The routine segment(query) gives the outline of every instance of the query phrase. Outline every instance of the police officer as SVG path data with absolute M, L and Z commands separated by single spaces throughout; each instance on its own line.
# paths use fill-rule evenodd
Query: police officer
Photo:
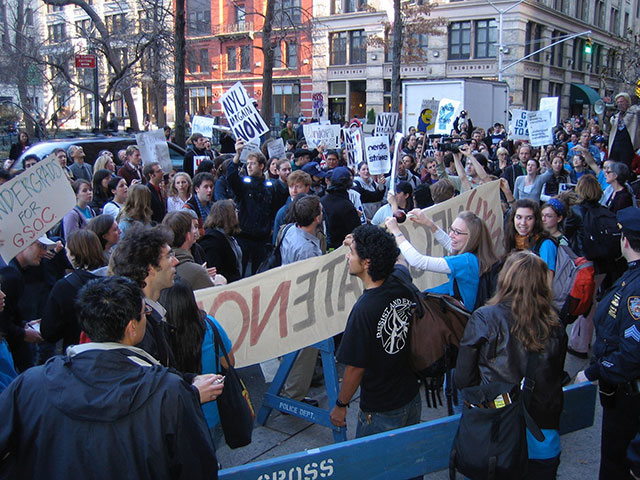
M 639 428 L 640 398 L 640 209 L 629 207 L 617 212 L 618 223 L 622 233 L 620 241 L 622 254 L 628 263 L 628 269 L 606 293 L 602 300 L 598 305 L 594 321 L 597 336 L 593 349 L 593 358 L 590 366 L 577 374 L 576 383 L 587 381 L 598 381 L 603 412 L 601 446 L 600 480 L 607 479 L 633 479 L 630 473 L 630 464 L 626 456 L 626 450 Z

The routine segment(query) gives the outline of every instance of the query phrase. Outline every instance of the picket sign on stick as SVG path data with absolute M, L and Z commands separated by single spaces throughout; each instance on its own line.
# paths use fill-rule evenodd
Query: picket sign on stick
M 252 101 L 242 83 L 238 81 L 222 96 L 221 101 L 222 107 L 226 117 L 236 138 L 243 138 L 245 142 L 249 142 L 253 139 L 258 138 L 270 130 L 256 109 Z
M 143 165 L 153 162 L 158 162 L 162 167 L 164 172 L 171 172 L 172 168 L 172 164 L 167 142 L 163 130 L 160 129 L 151 131 L 139 133 L 135 136 L 137 144 L 140 150 L 141 158 Z
M 394 153 L 393 158 L 391 162 L 391 174 L 389 188 L 389 193 L 396 194 L 395 189 L 397 174 L 397 162 L 401 160 L 402 153 L 403 133 L 397 132 L 394 137 Z
M 194 293 L 200 307 L 219 321 L 232 340 L 237 367 L 255 364 L 295 351 L 328 338 L 343 331 L 351 308 L 362 293 L 362 281 L 349 274 L 345 256 L 348 248 L 342 247 L 331 253 L 280 267 L 224 286 L 198 290 Z M 502 243 L 503 226 L 499 187 L 499 182 L 495 181 L 433 206 L 425 211 L 446 232 L 460 211 L 470 210 L 485 221 L 497 251 Z M 429 228 L 410 222 L 406 222 L 400 227 L 409 241 L 423 254 L 442 257 L 444 252 Z M 415 284 L 422 290 L 446 282 L 446 275 L 411 269 Z
M 0 247 L 0 254 L 6 263 L 32 244 L 60 221 L 76 204 L 76 197 L 64 171 L 55 156 L 51 154 L 45 159 L 0 186 L 0 214 L 1 236 L 4 242 Z
M 382 112 L 377 114 L 376 119 L 374 134 L 374 136 L 386 136 L 389 138 L 393 137 L 397 129 L 399 114 L 391 112 Z
M 365 149 L 369 171 L 373 175 L 384 175 L 388 174 L 391 167 L 389 148 L 389 139 L 387 135 L 382 136 L 365 137 Z

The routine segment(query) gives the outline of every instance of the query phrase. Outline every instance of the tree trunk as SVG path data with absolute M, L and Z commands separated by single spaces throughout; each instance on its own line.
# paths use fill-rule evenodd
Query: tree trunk
M 23 54 L 25 50 L 26 45 L 24 32 L 25 28 L 24 21 L 24 0 L 17 0 L 15 7 L 15 46 L 13 50 L 13 65 L 19 73 L 16 77 L 17 81 L 17 87 L 19 98 L 19 102 L 23 110 L 22 115 L 26 131 L 30 138 L 34 138 L 35 126 L 30 115 L 26 114 L 25 111 L 30 113 L 29 108 L 31 105 L 28 93 L 27 80 L 28 82 L 28 68 L 27 61 Z
M 185 37 L 185 0 L 176 0 L 175 29 L 176 44 L 175 59 L 175 90 L 174 94 L 175 106 L 175 141 L 178 145 L 185 146 L 185 107 L 184 103 L 185 95 L 185 46 L 186 42 Z
M 392 54 L 393 58 L 392 65 L 391 92 L 391 111 L 400 113 L 400 101 L 401 83 L 400 70 L 402 53 L 403 29 L 401 10 L 401 4 L 400 0 L 394 0 L 394 12 L 393 35 Z M 402 129 L 406 128 L 403 124 Z
M 124 102 L 126 104 L 129 116 L 130 127 L 134 133 L 140 131 L 139 126 L 137 115 L 137 111 L 131 90 L 131 88 L 127 88 L 122 94 Z
M 263 88 L 261 112 L 261 116 L 270 127 L 272 126 L 273 112 L 272 86 L 273 82 L 274 45 L 272 43 L 272 25 L 274 14 L 274 8 L 275 0 L 268 0 L 265 15 L 264 26 L 262 36 L 262 48 L 264 56 L 263 81 Z M 266 135 L 267 140 L 270 136 L 270 131 Z

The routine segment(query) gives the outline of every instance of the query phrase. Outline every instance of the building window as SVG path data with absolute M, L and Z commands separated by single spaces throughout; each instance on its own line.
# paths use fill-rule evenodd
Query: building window
M 237 62 L 236 47 L 230 47 L 228 48 L 227 49 L 227 70 L 232 71 L 238 70 L 237 66 Z
M 615 8 L 611 8 L 610 20 L 609 29 L 610 33 L 612 33 L 618 35 L 619 33 L 619 10 Z
M 293 42 L 286 42 L 286 67 L 292 69 L 297 68 L 298 64 L 297 53 L 297 44 Z
M 200 70 L 201 73 L 205 73 L 210 71 L 210 64 L 209 60 L 208 49 L 201 49 L 200 52 L 200 60 L 199 64 Z
M 299 25 L 301 22 L 301 11 L 300 0 L 275 0 L 276 2 L 274 8 L 274 17 L 273 24 L 278 27 L 282 27 L 295 25 Z
M 470 59 L 471 43 L 471 22 L 467 21 L 463 22 L 451 22 L 449 29 L 449 59 L 453 60 L 458 59 Z
M 576 18 L 577 18 L 584 21 L 587 19 L 587 8 L 586 1 L 584 0 L 575 0 L 576 4 Z
M 366 63 L 366 36 L 364 30 L 359 30 L 355 31 L 350 31 L 350 44 L 349 53 L 350 59 L 349 64 L 361 64 Z
M 191 36 L 206 35 L 211 35 L 211 10 L 210 2 L 206 0 L 187 0 L 187 35 Z
M 244 5 L 237 5 L 234 7 L 235 11 L 235 20 L 236 24 L 243 24 L 245 23 L 246 15 L 246 9 Z
M 475 22 L 475 58 L 489 58 L 496 57 L 497 27 L 495 20 L 480 20 Z
M 347 92 L 347 88 L 346 81 L 339 81 L 337 82 L 329 82 L 329 96 L 328 113 L 331 123 L 343 124 L 347 116 L 346 96 Z
M 244 71 L 251 70 L 251 54 L 252 46 L 250 45 L 240 46 L 240 58 L 241 62 L 240 69 Z
M 362 11 L 367 4 L 366 0 L 331 0 L 330 7 L 330 13 L 333 14 L 350 13 L 355 12 Z
M 66 40 L 66 23 L 60 23 L 58 24 L 48 25 L 48 35 L 50 43 L 59 43 Z
M 330 65 L 346 65 L 347 61 L 347 32 L 339 32 L 331 34 L 330 39 Z
M 594 11 L 594 22 L 593 22 L 596 27 L 602 28 L 604 24 L 605 10 L 604 0 L 595 0 Z
M 194 87 L 189 89 L 189 99 L 190 113 L 195 114 L 204 115 L 206 111 L 210 105 L 211 92 L 209 87 Z
M 62 7 L 64 6 L 56 5 L 49 5 L 51 4 L 47 5 L 47 12 L 49 13 L 62 12 L 64 8 Z
M 300 86 L 297 84 L 273 84 L 273 103 L 274 113 L 281 116 L 286 113 L 289 117 L 292 117 L 300 111 Z
M 534 22 L 528 22 L 526 27 L 526 31 L 525 35 L 526 39 L 525 48 L 525 56 L 530 54 L 538 50 L 542 47 L 542 25 L 538 24 Z M 540 61 L 540 53 L 537 53 L 531 57 L 530 56 L 530 60 L 538 62 Z
M 127 28 L 126 25 L 126 14 L 118 14 L 114 15 L 105 16 L 105 22 L 107 29 L 109 33 L 114 34 L 125 33 Z
M 279 43 L 274 46 L 273 51 L 273 62 L 274 68 L 284 68 L 285 65 L 282 59 L 282 47 L 280 43 Z
M 535 110 L 538 108 L 540 95 L 539 89 L 540 87 L 540 81 L 535 79 L 523 78 L 523 104 L 525 109 L 531 110 Z

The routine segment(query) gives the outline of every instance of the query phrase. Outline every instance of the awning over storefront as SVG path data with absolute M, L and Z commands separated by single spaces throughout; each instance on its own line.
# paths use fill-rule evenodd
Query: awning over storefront
M 584 105 L 595 104 L 599 100 L 601 100 L 601 98 L 597 91 L 593 89 L 593 88 L 583 84 L 573 83 L 570 90 L 570 104 Z

